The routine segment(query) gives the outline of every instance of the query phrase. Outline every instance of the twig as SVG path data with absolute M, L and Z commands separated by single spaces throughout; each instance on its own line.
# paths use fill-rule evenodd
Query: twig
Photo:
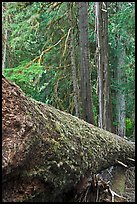
M 71 30 L 73 29 L 71 27 L 68 31 L 67 37 L 66 37 L 64 49 L 63 55 L 63 57 L 66 51 L 68 38 Z
M 126 198 L 122 196 L 119 195 L 109 188 L 109 192 L 111 193 L 112 197 L 112 202 L 115 202 L 115 197 L 114 199 L 115 196 L 121 199 L 127 200 L 126 199 Z
M 128 166 L 120 161 L 116 160 L 117 163 L 127 168 Z
M 128 157 L 127 159 L 133 162 L 135 162 L 135 159 L 131 158 Z
M 56 46 L 65 38 L 66 34 L 59 40 L 59 41 L 52 46 L 43 51 L 42 51 L 41 55 L 32 60 L 31 62 L 27 64 L 24 68 L 29 68 L 27 67 L 31 66 L 31 64 L 37 61 L 38 60 L 39 60 L 39 64 L 40 64 L 43 54 L 45 54 L 45 53 L 50 51 L 52 48 Z

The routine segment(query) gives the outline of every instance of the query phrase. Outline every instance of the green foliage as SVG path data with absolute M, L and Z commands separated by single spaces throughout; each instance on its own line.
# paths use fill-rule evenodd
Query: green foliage
M 114 2 L 110 4 L 109 9 L 109 48 L 110 52 L 109 54 L 110 58 L 111 84 L 112 99 L 113 109 L 114 125 L 117 126 L 116 115 L 116 92 L 119 90 L 125 94 L 126 108 L 126 117 L 128 117 L 130 121 L 132 116 L 132 115 L 135 111 L 135 6 L 134 2 Z M 119 83 L 116 79 L 116 75 L 115 75 L 117 67 L 117 60 L 120 55 L 121 55 L 121 50 L 125 48 L 125 57 L 123 65 L 120 69 L 123 69 L 124 77 L 121 83 Z M 126 134 L 129 136 L 133 131 L 133 126 L 129 129 L 128 124 L 126 121 Z
M 22 64 L 17 67 L 13 68 L 6 68 L 5 71 L 5 76 L 10 80 L 14 82 L 21 87 L 21 88 L 26 94 L 27 95 L 32 97 L 36 99 L 39 99 L 39 93 L 38 89 L 36 85 L 36 79 L 38 82 L 38 80 L 43 72 L 44 71 L 43 66 L 39 66 L 36 64 L 32 64 L 34 65 L 29 66 L 29 68 L 24 68 L 24 67 L 26 64 L 26 62 L 22 62 Z
M 57 108 L 61 109 L 62 110 L 69 110 L 69 95 L 71 94 L 72 88 L 71 83 L 69 79 L 69 76 L 66 75 L 66 76 L 63 75 L 62 70 L 59 70 L 55 68 L 53 70 L 53 68 L 48 70 L 43 73 L 40 79 L 39 88 L 40 99 L 42 102 L 50 104 Z M 66 99 L 65 104 L 64 101 L 65 97 Z
M 72 91 L 71 87 L 72 81 L 71 83 L 70 73 L 67 74 L 63 67 L 70 63 L 70 57 L 66 51 L 63 57 L 65 38 L 56 46 L 51 49 L 43 55 L 40 63 L 42 66 L 34 64 L 28 68 L 24 68 L 25 65 L 24 60 L 30 61 L 36 57 L 41 55 L 43 50 L 46 50 L 56 44 L 61 38 L 67 34 L 68 30 L 68 23 L 66 26 L 67 16 L 67 4 L 57 3 L 59 4 L 56 8 L 56 4 L 52 3 L 34 2 L 32 4 L 28 4 L 21 2 L 14 2 L 13 4 L 9 3 L 6 15 L 8 15 L 11 20 L 9 24 L 9 32 L 10 34 L 8 40 L 8 51 L 10 54 L 9 60 L 7 62 L 7 67 L 14 67 L 11 69 L 6 67 L 5 75 L 11 80 L 16 82 L 22 89 L 27 95 L 31 96 L 36 99 L 55 106 L 63 110 L 73 111 L 71 107 L 69 107 L 70 103 L 72 100 L 71 91 Z M 67 101 L 64 104 L 64 99 Z M 68 49 L 68 45 L 66 48 Z
M 131 136 L 133 133 L 134 126 L 134 122 L 129 118 L 126 118 L 126 135 L 127 137 L 131 137 Z

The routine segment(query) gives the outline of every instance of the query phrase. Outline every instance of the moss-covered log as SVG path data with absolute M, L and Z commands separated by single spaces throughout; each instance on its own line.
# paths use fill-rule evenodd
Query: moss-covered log
M 25 95 L 18 86 L 8 81 L 6 78 L 2 77 L 2 130 L 3 134 L 2 139 L 2 166 L 3 188 L 3 202 L 10 201 L 14 202 L 31 201 L 48 201 L 52 202 L 56 201 L 58 195 L 63 191 L 67 191 L 78 182 L 82 175 L 99 172 L 104 169 L 115 164 L 118 159 L 123 163 L 128 164 L 128 157 L 134 158 L 134 144 L 116 135 L 89 124 L 82 120 L 69 114 L 56 109 L 53 107 L 31 99 L 25 96 Z

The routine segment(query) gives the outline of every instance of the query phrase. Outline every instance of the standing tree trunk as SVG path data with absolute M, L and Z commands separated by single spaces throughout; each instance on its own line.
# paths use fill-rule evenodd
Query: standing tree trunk
M 116 37 L 116 42 L 117 48 L 116 46 L 117 54 L 117 63 L 116 76 L 117 86 L 118 88 L 116 92 L 116 123 L 117 121 L 116 134 L 123 137 L 124 137 L 126 133 L 126 109 L 125 94 L 123 88 L 122 90 L 123 85 L 125 82 L 125 75 L 124 70 L 125 58 L 126 54 L 124 45 L 122 36 L 121 36 L 117 34 Z M 117 13 L 120 10 L 122 10 L 122 4 L 121 2 L 117 2 L 116 7 Z
M 99 99 L 99 127 L 109 131 L 111 132 L 112 130 L 112 113 L 111 108 L 110 89 L 110 80 L 109 71 L 108 52 L 108 21 L 107 6 L 107 2 L 96 2 L 96 37 L 97 47 L 96 51 L 97 57 L 98 79 L 98 83 L 99 83 L 98 87 Z
M 6 15 L 4 19 L 4 13 L 6 9 L 6 7 L 5 2 L 2 2 L 2 22 L 3 26 L 2 35 L 2 72 L 4 73 L 5 66 L 6 64 L 6 53 L 7 39 L 7 34 L 8 32 L 7 31 L 7 27 L 8 19 Z M 4 26 L 5 23 L 5 28 Z
M 97 61 L 98 75 L 98 86 L 99 102 L 99 118 L 98 123 L 99 121 L 99 127 L 102 128 L 103 128 L 103 72 L 102 67 L 103 69 L 102 58 L 102 38 L 101 36 L 102 32 L 102 28 L 101 11 L 101 2 L 96 2 L 96 41 L 97 45 L 96 52 Z
M 75 108 L 75 112 L 77 117 L 79 117 L 79 102 L 78 97 L 79 93 L 78 95 L 79 91 L 78 85 L 77 74 L 76 66 L 75 57 L 75 49 L 74 44 L 75 46 L 74 37 L 74 30 L 73 15 L 72 6 L 73 8 L 73 2 L 68 2 L 68 8 L 69 16 L 68 14 L 70 26 L 71 31 L 70 32 L 70 51 L 71 63 L 72 73 L 73 89 L 74 100 Z
M 119 87 L 116 93 L 116 100 L 117 120 L 118 124 L 116 132 L 117 135 L 124 137 L 126 132 L 126 108 L 125 97 L 124 90 L 122 90 L 122 83 L 124 83 L 124 80 L 125 76 L 123 66 L 125 62 L 125 49 L 122 44 L 121 46 L 119 41 L 118 44 L 118 48 L 117 46 L 118 52 L 119 53 L 120 53 L 118 57 L 118 64 L 116 72 L 117 70 L 117 79 L 118 87 Z M 120 41 L 120 38 L 119 39 Z
M 83 119 L 88 122 L 94 124 L 94 121 L 92 104 L 91 97 L 92 99 L 91 88 L 90 76 L 89 65 L 89 53 L 88 34 L 88 2 L 78 2 L 79 16 L 79 27 L 80 51 L 80 63 L 81 77 L 80 75 L 81 81 L 81 99 L 82 103 Z

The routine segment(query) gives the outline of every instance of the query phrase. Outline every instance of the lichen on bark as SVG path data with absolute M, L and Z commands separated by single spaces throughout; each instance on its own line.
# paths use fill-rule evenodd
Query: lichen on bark
M 61 111 L 53 107 L 34 100 L 25 96 L 25 95 L 20 88 L 3 77 L 2 80 L 2 95 L 3 103 L 2 109 L 3 119 L 2 127 L 3 131 L 2 142 L 2 166 L 3 188 L 3 202 L 23 202 L 27 200 L 34 200 L 35 197 L 46 202 L 50 201 L 52 202 L 60 192 L 75 186 L 82 176 L 85 175 L 98 172 L 116 163 L 117 160 L 127 163 L 127 157 L 134 158 L 134 144 L 130 143 L 124 139 L 118 136 L 94 126 L 76 117 Z

